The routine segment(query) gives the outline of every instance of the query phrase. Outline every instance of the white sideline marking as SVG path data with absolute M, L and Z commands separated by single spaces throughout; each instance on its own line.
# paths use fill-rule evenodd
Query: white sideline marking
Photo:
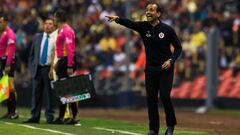
M 142 134 L 131 132 L 122 130 L 118 130 L 106 128 L 98 127 L 93 127 L 94 129 L 108 131 L 113 133 L 116 132 L 123 134 L 132 135 L 142 135 Z
M 25 118 L 23 119 L 27 118 L 26 119 L 32 118 L 30 116 L 28 117 L 23 115 L 19 115 L 20 118 Z M 43 118 L 40 118 L 40 120 L 44 120 L 43 121 L 47 119 Z
M 11 125 L 15 125 L 28 128 L 33 129 L 46 131 L 59 134 L 66 135 L 76 135 L 74 134 L 68 133 L 55 130 L 50 129 L 40 128 L 28 125 L 22 124 L 18 124 L 7 122 L 3 122 L 6 124 Z

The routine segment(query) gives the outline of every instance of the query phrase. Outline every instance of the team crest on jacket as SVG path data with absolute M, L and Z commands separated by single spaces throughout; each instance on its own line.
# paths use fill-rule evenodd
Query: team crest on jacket
M 150 31 L 147 31 L 146 37 L 151 37 Z
M 159 38 L 161 39 L 165 37 L 163 36 L 165 36 L 163 32 L 161 32 L 159 34 Z

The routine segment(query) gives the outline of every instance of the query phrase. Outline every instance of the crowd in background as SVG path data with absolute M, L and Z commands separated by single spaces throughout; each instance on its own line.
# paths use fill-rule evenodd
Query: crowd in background
M 143 44 L 139 36 L 134 32 L 130 32 L 130 40 L 129 40 L 123 27 L 114 23 L 106 22 L 105 15 L 117 15 L 123 17 L 129 17 L 134 20 L 145 20 L 145 6 L 148 0 L 69 0 L 0 0 L 0 10 L 8 14 L 10 18 L 10 26 L 14 29 L 17 39 L 17 49 L 16 53 L 18 60 L 16 82 L 28 81 L 30 75 L 28 71 L 28 56 L 34 34 L 42 30 L 42 20 L 47 17 L 53 15 L 57 8 L 62 8 L 69 13 L 70 20 L 69 24 L 74 28 L 76 36 L 76 55 L 79 71 L 83 70 L 87 70 L 92 73 L 95 77 L 97 89 L 112 93 L 108 90 L 124 89 L 126 78 L 130 79 L 132 89 L 143 89 L 144 81 L 144 65 L 145 57 L 143 51 Z M 176 31 L 181 40 L 183 48 L 183 52 L 180 59 L 176 62 L 175 81 L 175 86 L 179 85 L 183 80 L 190 80 L 199 75 L 205 73 L 205 60 L 207 48 L 207 34 L 210 26 L 215 25 L 220 31 L 219 46 L 218 44 L 219 60 L 218 65 L 221 70 L 232 68 L 237 73 L 240 69 L 240 2 L 236 0 L 158 0 L 165 10 L 161 20 L 166 23 L 172 26 Z M 130 5 L 129 14 L 127 14 L 127 1 Z

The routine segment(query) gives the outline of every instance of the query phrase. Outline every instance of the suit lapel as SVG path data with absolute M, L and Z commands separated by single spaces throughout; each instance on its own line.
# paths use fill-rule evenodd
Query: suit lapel
M 39 34 L 39 35 L 36 42 L 36 46 L 37 58 L 37 63 L 39 60 L 41 47 L 41 43 L 43 38 L 43 33 Z

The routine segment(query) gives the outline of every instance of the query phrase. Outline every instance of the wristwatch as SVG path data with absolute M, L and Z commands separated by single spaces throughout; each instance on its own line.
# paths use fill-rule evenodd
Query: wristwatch
M 170 58 L 169 60 L 172 66 L 174 64 L 173 60 Z

